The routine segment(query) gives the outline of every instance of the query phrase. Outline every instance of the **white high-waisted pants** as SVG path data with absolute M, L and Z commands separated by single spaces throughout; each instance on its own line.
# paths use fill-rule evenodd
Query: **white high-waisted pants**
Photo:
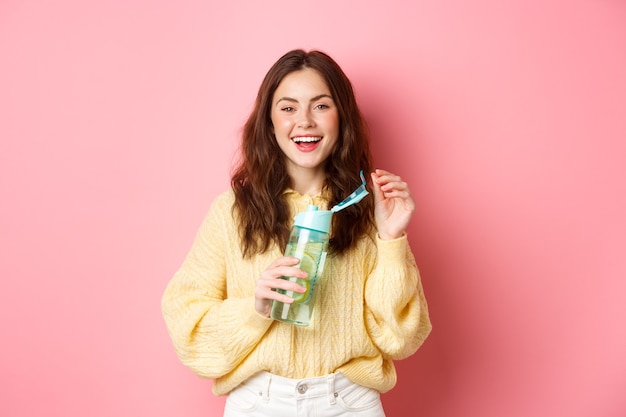
M 320 377 L 298 380 L 281 377 L 265 372 L 260 372 L 247 380 L 228 394 L 224 413 L 224 417 L 385 417 L 379 392 L 353 383 L 340 373 Z

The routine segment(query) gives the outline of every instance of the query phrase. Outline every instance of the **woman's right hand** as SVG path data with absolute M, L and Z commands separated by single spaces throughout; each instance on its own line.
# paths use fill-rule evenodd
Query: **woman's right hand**
M 286 277 L 306 278 L 308 274 L 295 266 L 300 262 L 298 258 L 290 257 L 281 257 L 272 263 L 266 270 L 262 272 L 260 278 L 256 281 L 255 296 L 255 308 L 258 313 L 265 317 L 269 318 L 273 300 L 277 300 L 284 303 L 293 303 L 293 298 L 275 291 L 275 289 L 279 289 L 301 293 L 305 292 L 306 288 L 296 283 L 281 278 Z

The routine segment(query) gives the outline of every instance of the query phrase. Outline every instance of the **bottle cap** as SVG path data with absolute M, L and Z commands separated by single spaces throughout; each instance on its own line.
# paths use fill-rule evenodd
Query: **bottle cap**
M 333 207 L 331 209 L 332 213 L 337 212 L 346 208 L 361 201 L 363 198 L 369 194 L 366 188 L 366 181 L 363 175 L 362 169 L 359 174 L 362 181 L 362 184 L 355 190 L 345 199 Z
M 308 205 L 306 211 L 301 212 L 295 216 L 294 223 L 295 226 L 318 231 L 325 233 L 329 233 L 333 213 L 329 210 L 322 210 L 320 211 L 318 207 L 314 205 Z

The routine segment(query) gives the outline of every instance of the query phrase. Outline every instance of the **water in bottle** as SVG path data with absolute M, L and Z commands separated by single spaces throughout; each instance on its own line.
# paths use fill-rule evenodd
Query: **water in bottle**
M 329 231 L 332 212 L 328 211 L 319 211 L 317 207 L 310 205 L 306 210 L 296 216 L 285 252 L 285 256 L 295 257 L 301 261 L 295 266 L 307 272 L 308 278 L 282 277 L 287 280 L 293 281 L 306 288 L 304 293 L 289 291 L 278 289 L 277 291 L 295 299 L 292 304 L 275 301 L 272 306 L 271 317 L 275 319 L 307 327 L 311 321 L 315 299 L 315 286 L 323 271 L 328 248 Z

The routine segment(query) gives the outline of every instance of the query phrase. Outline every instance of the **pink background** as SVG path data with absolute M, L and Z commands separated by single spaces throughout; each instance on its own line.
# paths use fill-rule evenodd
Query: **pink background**
M 160 316 L 160 298 L 165 285 L 179 266 L 213 197 L 228 186 L 229 170 L 241 129 L 266 69 L 282 54 L 293 47 L 320 48 L 335 57 L 351 78 L 373 132 L 377 165 L 397 172 L 411 184 L 419 209 L 409 231 L 429 301 L 434 331 L 418 354 L 398 364 L 399 386 L 383 398 L 388 417 L 529 416 L 612 417 L 626 416 L 626 259 L 626 3 L 618 0 L 337 1 L 297 2 L 261 1 L 239 2 L 119 0 L 105 2 L 5 0 L 0 3 L 0 261 L 0 318 L 2 325 L 0 368 L 0 416 L 220 416 L 224 400 L 210 394 L 210 382 L 196 377 L 177 361 Z

